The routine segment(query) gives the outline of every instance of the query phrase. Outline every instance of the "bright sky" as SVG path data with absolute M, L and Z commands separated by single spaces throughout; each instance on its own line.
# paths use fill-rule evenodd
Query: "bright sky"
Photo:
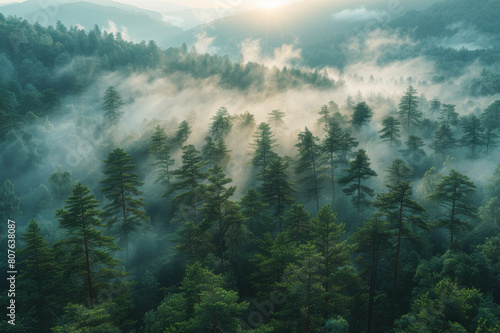
M 125 3 L 132 4 L 138 7 L 143 7 L 141 3 L 147 2 L 151 3 L 156 2 L 160 2 L 171 3 L 186 6 L 199 8 L 236 7 L 242 5 L 253 7 L 273 8 L 288 3 L 292 2 L 296 2 L 299 0 L 228 0 L 143 0 L 145 1 L 137 0 L 116 0 L 116 1 Z M 22 2 L 26 0 L 0 0 L 0 4 L 3 4 L 15 2 Z M 46 3 L 59 2 L 58 0 L 52 0 L 54 1 L 43 2 Z M 64 0 L 60 1 L 61 2 L 65 2 Z

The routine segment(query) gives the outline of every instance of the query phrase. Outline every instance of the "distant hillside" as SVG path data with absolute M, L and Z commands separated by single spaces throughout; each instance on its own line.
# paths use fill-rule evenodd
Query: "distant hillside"
M 0 11 L 5 17 L 10 15 L 25 18 L 31 23 L 35 23 L 36 21 L 45 26 L 51 25 L 55 26 L 58 20 L 68 27 L 75 25 L 83 26 L 86 30 L 93 28 L 97 24 L 102 30 L 106 30 L 110 32 L 121 32 L 124 37 L 136 42 L 154 40 L 162 47 L 174 46 L 179 46 L 182 42 L 176 39 L 182 33 L 182 29 L 162 21 L 162 15 L 153 11 L 150 11 L 131 6 L 110 1 L 104 1 L 99 4 L 81 1 L 77 2 L 70 2 L 61 4 L 57 7 L 50 7 L 42 9 L 39 1 L 35 0 L 29 0 L 22 3 L 18 3 L 0 7 Z

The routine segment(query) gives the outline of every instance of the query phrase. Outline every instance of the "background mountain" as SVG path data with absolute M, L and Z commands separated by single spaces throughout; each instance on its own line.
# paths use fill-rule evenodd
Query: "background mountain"
M 43 26 L 51 25 L 55 26 L 57 21 L 61 21 L 65 26 L 69 27 L 75 25 L 85 28 L 87 31 L 97 25 L 103 30 L 114 33 L 121 32 L 124 38 L 128 39 L 135 42 L 154 40 L 162 47 L 167 47 L 175 43 L 177 44 L 176 38 L 182 33 L 182 29 L 162 20 L 162 15 L 158 12 L 147 10 L 132 6 L 111 1 L 101 1 L 93 3 L 88 1 L 73 1 L 59 2 L 58 7 L 52 7 L 42 8 L 39 1 L 33 0 L 29 0 L 22 3 L 16 3 L 0 7 L 0 11 L 5 17 L 10 15 L 25 18 L 31 23 L 39 22 Z

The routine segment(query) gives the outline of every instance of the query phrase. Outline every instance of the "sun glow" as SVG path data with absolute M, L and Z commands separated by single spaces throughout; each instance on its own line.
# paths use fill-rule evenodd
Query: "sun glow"
M 262 1 L 261 4 L 262 8 L 268 9 L 269 10 L 273 10 L 285 4 L 286 2 L 287 1 L 272 0 L 270 1 Z

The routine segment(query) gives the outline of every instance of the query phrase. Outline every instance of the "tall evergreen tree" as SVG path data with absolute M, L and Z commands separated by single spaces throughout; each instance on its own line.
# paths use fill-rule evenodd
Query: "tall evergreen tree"
M 180 205 L 182 209 L 191 211 L 194 215 L 194 222 L 198 222 L 197 210 L 201 200 L 198 188 L 200 182 L 206 178 L 206 174 L 200 170 L 207 164 L 203 160 L 199 151 L 192 145 L 183 146 L 182 164 L 179 169 L 172 171 L 171 175 L 175 176 L 178 181 L 172 184 L 167 194 L 176 191 L 183 191 L 175 196 L 174 201 L 176 204 Z
M 366 124 L 371 120 L 373 113 L 371 109 L 366 103 L 367 102 L 360 102 L 355 106 L 351 121 L 352 126 L 356 128 L 359 128 Z
M 345 135 L 338 123 L 332 119 L 330 119 L 324 128 L 326 135 L 322 143 L 321 148 L 322 152 L 328 156 L 328 162 L 330 170 L 330 178 L 332 186 L 332 201 L 335 202 L 335 173 L 336 165 L 342 162 L 342 160 L 339 155 L 341 154 L 343 141 L 345 140 Z
M 115 243 L 113 238 L 102 234 L 104 225 L 99 218 L 102 214 L 98 209 L 99 203 L 90 192 L 90 189 L 80 182 L 75 185 L 72 193 L 66 201 L 67 205 L 64 209 L 57 210 L 56 216 L 59 220 L 60 227 L 66 230 L 68 236 L 57 244 L 57 246 L 66 248 L 68 270 L 73 271 L 85 281 L 82 286 L 90 306 L 96 305 L 96 298 L 102 288 L 106 286 L 106 281 L 116 277 L 126 276 L 126 273 L 113 269 L 118 265 L 119 261 L 111 256 L 111 251 L 116 251 L 120 249 Z
M 49 175 L 49 180 L 51 191 L 55 198 L 60 199 L 65 199 L 71 193 L 73 186 L 73 182 L 71 172 L 67 171 L 63 171 L 60 166 L 56 170 Z
M 22 288 L 28 295 L 28 304 L 33 307 L 35 315 L 35 322 L 36 330 L 33 326 L 33 330 L 40 332 L 48 331 L 53 321 L 49 320 L 52 316 L 51 311 L 56 305 L 59 285 L 57 286 L 60 276 L 53 252 L 45 239 L 40 233 L 41 229 L 36 221 L 32 219 L 22 236 L 23 240 L 26 242 L 26 246 L 17 253 L 25 258 L 21 263 L 22 267 L 20 278 L 25 283 Z
M 397 157 L 390 166 L 386 169 L 387 175 L 386 179 L 389 184 L 394 186 L 401 182 L 409 180 L 412 175 L 412 169 L 406 165 L 405 161 Z
M 319 205 L 321 184 L 319 179 L 321 175 L 321 152 L 319 144 L 319 138 L 314 136 L 310 130 L 306 127 L 304 132 L 301 132 L 298 136 L 298 142 L 295 146 L 298 148 L 298 157 L 295 172 L 301 177 L 300 182 L 306 183 L 306 192 L 308 195 L 312 195 L 316 202 L 317 213 L 319 212 L 320 204 Z
M 102 107 L 104 112 L 104 117 L 105 121 L 108 126 L 112 126 L 117 125 L 120 120 L 124 114 L 122 110 L 121 110 L 124 104 L 120 95 L 113 86 L 109 86 L 106 90 L 103 99 L 103 103 Z
M 441 110 L 441 104 L 440 100 L 436 97 L 432 99 L 430 103 L 430 109 L 431 113 L 436 114 L 440 112 Z
M 170 186 L 171 176 L 171 168 L 175 161 L 171 156 L 170 151 L 170 146 L 168 142 L 168 137 L 166 134 L 164 129 L 159 125 L 156 125 L 151 134 L 151 142 L 149 148 L 149 152 L 155 156 L 156 161 L 153 165 L 158 167 L 159 169 L 158 175 L 156 181 L 161 183 L 166 186 L 167 190 Z
M 398 113 L 402 123 L 406 126 L 407 132 L 410 132 L 410 127 L 417 125 L 421 117 L 421 113 L 418 109 L 419 99 L 416 90 L 410 85 L 402 98 L 399 105 L 399 109 Z
M 210 128 L 211 134 L 214 140 L 218 140 L 227 136 L 232 128 L 232 119 L 228 111 L 225 107 L 220 107 L 217 112 L 215 116 L 211 118 L 212 122 Z
M 399 127 L 400 123 L 398 119 L 392 116 L 387 116 L 389 117 L 384 118 L 382 123 L 383 127 L 381 131 L 379 131 L 382 140 L 390 142 L 391 147 L 392 146 L 394 145 L 399 146 L 402 142 L 399 140 L 400 136 L 399 131 L 400 133 L 400 131 Z
M 453 133 L 449 124 L 441 124 L 434 134 L 434 139 L 430 146 L 436 154 L 440 154 L 442 159 L 444 160 L 450 151 L 456 148 L 457 140 L 453 138 Z
M 204 144 L 202 147 L 201 152 L 204 159 L 210 168 L 212 168 L 215 166 L 217 157 L 216 158 L 217 152 L 217 148 L 216 144 L 213 139 L 210 135 L 207 135 L 204 139 Z
M 331 310 L 331 305 L 338 306 L 333 304 L 332 299 L 339 301 L 339 291 L 341 287 L 339 281 L 337 273 L 341 267 L 345 267 L 348 263 L 351 255 L 352 246 L 348 245 L 346 240 L 340 241 L 345 232 L 345 224 L 336 224 L 337 214 L 333 213 L 329 205 L 325 205 L 321 209 L 316 218 L 313 227 L 314 242 L 319 255 L 319 272 L 324 290 L 325 314 L 329 314 Z
M 106 169 L 103 173 L 108 177 L 100 181 L 102 185 L 101 191 L 110 202 L 104 208 L 104 216 L 108 227 L 112 229 L 118 222 L 117 233 L 125 249 L 127 261 L 129 260 L 129 244 L 130 236 L 149 223 L 149 219 L 144 209 L 143 199 L 139 198 L 143 193 L 137 189 L 144 184 L 138 180 L 138 174 L 134 172 L 138 165 L 129 164 L 133 157 L 120 148 L 115 148 L 104 161 L 106 164 Z
M 464 134 L 461 140 L 462 145 L 471 148 L 471 155 L 474 160 L 476 154 L 477 148 L 485 145 L 484 132 L 483 134 L 484 129 L 482 128 L 480 120 L 474 115 L 471 115 L 463 120 L 463 126 L 462 126 Z
M 263 202 L 263 197 L 262 193 L 258 192 L 255 189 L 251 188 L 247 190 L 247 194 L 240 199 L 240 205 L 242 208 L 242 212 L 248 223 L 250 232 L 255 233 L 256 231 L 256 226 L 260 229 L 266 229 L 267 226 L 264 226 L 265 218 L 263 214 L 269 205 Z M 271 230 L 265 230 L 270 232 Z
M 442 110 L 440 111 L 440 115 L 439 119 L 447 126 L 454 125 L 458 124 L 458 114 L 455 110 L 455 105 L 449 104 L 443 104 L 442 106 Z
M 305 210 L 304 205 L 296 202 L 291 205 L 290 209 L 286 211 L 283 220 L 284 231 L 287 233 L 289 238 L 295 245 L 297 247 L 301 244 L 307 243 L 311 237 L 312 227 L 313 227 L 312 222 L 311 214 Z
M 20 211 L 20 198 L 16 194 L 14 190 L 14 184 L 8 179 L 4 181 L 4 182 L 2 187 L 0 191 L 0 213 L 3 221 L 6 221 L 8 219 L 14 219 Z
M 275 129 L 286 129 L 283 119 L 286 115 L 287 114 L 283 111 L 279 110 L 272 110 L 268 115 L 268 123 Z
M 180 148 L 184 145 L 192 131 L 191 132 L 191 127 L 188 122 L 185 120 L 180 123 L 180 124 L 174 135 L 171 139 L 169 145 L 171 149 L 175 150 Z
M 255 150 L 252 162 L 256 167 L 260 168 L 258 173 L 258 177 L 264 181 L 265 181 L 267 177 L 267 173 L 270 163 L 277 155 L 274 151 L 276 146 L 276 142 L 270 128 L 269 124 L 263 122 L 257 127 L 257 132 L 254 136 L 254 142 L 252 146 Z
M 409 181 L 401 182 L 396 185 L 387 185 L 389 193 L 379 194 L 373 205 L 380 210 L 381 213 L 386 216 L 387 220 L 395 226 L 397 230 L 397 248 L 395 264 L 395 273 L 393 291 L 394 295 L 393 302 L 397 304 L 397 294 L 399 278 L 400 255 L 401 247 L 401 242 L 404 237 L 410 237 L 412 231 L 410 226 L 413 225 L 423 229 L 428 229 L 425 219 L 426 211 L 419 203 L 412 199 L 413 191 Z
M 497 100 L 494 102 L 486 108 L 482 116 L 486 123 L 489 123 L 495 129 L 496 129 L 500 128 L 500 100 Z
M 472 196 L 474 195 L 476 187 L 467 176 L 461 174 L 455 170 L 451 170 L 449 175 L 444 177 L 437 183 L 433 192 L 429 196 L 430 200 L 436 204 L 439 208 L 444 217 L 438 221 L 437 226 L 448 228 L 450 231 L 450 246 L 453 246 L 456 233 L 459 229 L 470 226 L 467 222 L 460 219 L 462 217 L 473 219 L 477 218 L 477 207 L 471 203 L 473 201 Z
M 318 120 L 318 125 L 322 126 L 323 125 L 327 125 L 330 120 L 332 115 L 327 105 L 322 105 L 320 110 L 318 113 L 320 117 Z
M 239 217 L 235 218 L 235 209 L 239 210 L 234 202 L 228 200 L 234 193 L 236 189 L 234 186 L 226 187 L 226 185 L 231 183 L 232 179 L 225 176 L 221 166 L 217 165 L 208 171 L 208 178 L 209 184 L 205 186 L 202 185 L 202 190 L 205 201 L 203 208 L 205 218 L 203 224 L 211 226 L 215 229 L 214 237 L 217 248 L 217 255 L 220 260 L 220 268 L 223 276 L 225 272 L 225 266 L 224 261 L 226 254 L 227 236 L 231 228 L 235 228 L 241 229 L 243 222 L 243 216 L 239 213 Z
M 343 170 L 348 173 L 343 177 L 339 179 L 339 183 L 344 186 L 350 185 L 343 189 L 344 193 L 352 197 L 352 201 L 357 210 L 357 214 L 359 219 L 361 207 L 369 206 L 370 203 L 366 196 L 373 197 L 374 193 L 373 189 L 363 184 L 363 182 L 378 174 L 370 168 L 370 162 L 365 150 L 361 149 L 355 154 L 354 159 L 349 164 L 349 168 Z
M 485 131 L 484 136 L 486 152 L 486 155 L 489 155 L 489 152 L 495 148 L 498 147 L 498 138 L 500 137 L 497 133 L 497 132 L 498 131 L 488 124 L 485 124 Z
M 341 142 L 340 141 L 341 147 L 341 153 L 340 155 L 342 163 L 347 164 L 349 159 L 352 154 L 352 150 L 357 147 L 359 143 L 355 138 L 350 135 L 352 134 L 346 131 L 343 135 Z
M 421 160 L 422 158 L 426 156 L 426 152 L 422 149 L 425 145 L 421 137 L 413 135 L 410 135 L 405 143 L 405 144 L 407 148 L 403 150 L 402 151 L 403 154 L 409 158 L 415 164 Z
M 369 277 L 369 296 L 368 303 L 367 326 L 367 333 L 371 332 L 373 328 L 373 315 L 375 304 L 375 293 L 377 284 L 378 268 L 383 251 L 391 247 L 392 243 L 390 240 L 393 234 L 389 229 L 389 224 L 387 221 L 383 221 L 378 215 L 373 217 L 364 222 L 363 227 L 358 227 L 353 235 L 353 240 L 356 245 L 355 252 L 365 254 L 367 255 L 361 257 L 362 261 L 366 263 L 363 273 L 367 273 Z
M 264 202 L 268 203 L 271 208 L 275 210 L 275 216 L 277 216 L 279 220 L 279 231 L 281 232 L 282 228 L 281 223 L 281 216 L 283 216 L 286 206 L 293 202 L 293 191 L 294 193 L 293 184 L 289 181 L 289 177 L 287 170 L 289 166 L 289 162 L 278 156 L 272 160 L 269 166 L 269 173 L 267 178 L 263 183 L 260 191 L 263 195 Z

